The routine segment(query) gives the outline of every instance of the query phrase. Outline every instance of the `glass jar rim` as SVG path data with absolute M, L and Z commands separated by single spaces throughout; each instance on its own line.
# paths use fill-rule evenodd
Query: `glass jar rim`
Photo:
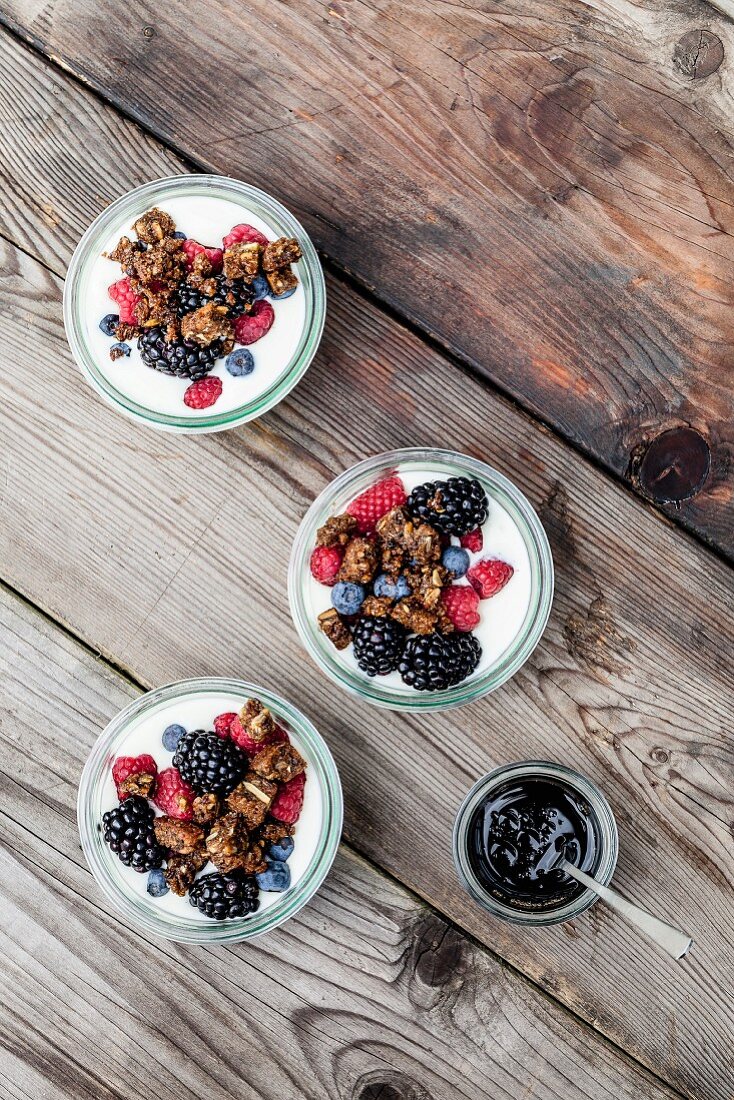
M 319 346 L 325 322 L 326 292 L 322 268 L 314 246 L 304 227 L 283 204 L 260 189 L 232 177 L 191 173 L 160 177 L 124 193 L 103 210 L 85 231 L 75 249 L 68 268 L 63 295 L 63 311 L 66 334 L 74 360 L 88 382 L 107 403 L 135 421 L 163 431 L 198 434 L 227 430 L 257 418 L 279 403 L 301 379 L 310 365 Z M 95 260 L 112 225 L 122 212 L 137 213 L 152 201 L 166 202 L 165 196 L 188 193 L 246 200 L 249 209 L 262 215 L 282 236 L 296 236 L 302 249 L 301 280 L 306 296 L 306 317 L 299 343 L 289 363 L 265 392 L 235 409 L 199 417 L 164 413 L 149 409 L 118 391 L 97 365 L 97 360 L 86 340 L 79 289 L 86 267 Z
M 594 891 L 586 889 L 565 905 L 549 911 L 522 911 L 503 904 L 486 891 L 472 869 L 468 856 L 467 841 L 468 830 L 474 811 L 487 794 L 501 785 L 518 778 L 547 779 L 569 787 L 588 801 L 596 825 L 600 854 L 594 877 L 604 885 L 608 885 L 615 871 L 618 854 L 618 832 L 615 818 L 609 802 L 595 783 L 582 774 L 565 765 L 543 760 L 528 760 L 503 765 L 494 769 L 478 779 L 466 796 L 456 816 L 452 842 L 454 863 L 460 882 L 475 902 L 493 915 L 509 923 L 537 926 L 550 926 L 575 918 L 595 904 L 599 897 Z
M 288 587 L 291 615 L 304 647 L 315 662 L 330 678 L 351 693 L 377 706 L 393 710 L 426 711 L 447 709 L 473 702 L 498 688 L 514 675 L 527 660 L 539 642 L 550 615 L 554 588 L 553 560 L 547 535 L 535 510 L 525 496 L 510 479 L 481 460 L 452 450 L 412 447 L 385 452 L 362 460 L 332 480 L 315 499 L 302 519 L 295 537 L 289 562 Z M 304 591 L 316 530 L 334 510 L 331 505 L 338 499 L 344 505 L 368 484 L 360 484 L 368 478 L 384 475 L 407 463 L 455 466 L 459 472 L 477 478 L 510 511 L 521 532 L 530 558 L 535 584 L 531 603 L 522 626 L 514 640 L 495 664 L 459 685 L 441 692 L 415 692 L 410 694 L 391 691 L 379 683 L 379 677 L 370 678 L 341 664 L 333 655 L 331 645 L 308 614 Z
M 84 765 L 77 798 L 77 815 L 82 848 L 95 880 L 112 906 L 139 929 L 153 935 L 181 943 L 202 944 L 248 940 L 273 930 L 300 911 L 320 888 L 337 854 L 343 823 L 343 795 L 338 770 L 326 742 L 306 716 L 286 700 L 259 685 L 228 678 L 207 677 L 178 681 L 144 693 L 121 710 L 108 724 L 96 740 Z M 110 766 L 132 722 L 176 700 L 191 695 L 223 694 L 243 698 L 257 697 L 298 736 L 308 757 L 309 779 L 318 781 L 322 799 L 322 823 L 317 845 L 309 865 L 298 880 L 272 905 L 247 917 L 207 923 L 156 911 L 146 900 L 123 888 L 122 877 L 114 872 L 99 829 L 103 785 L 108 779 Z

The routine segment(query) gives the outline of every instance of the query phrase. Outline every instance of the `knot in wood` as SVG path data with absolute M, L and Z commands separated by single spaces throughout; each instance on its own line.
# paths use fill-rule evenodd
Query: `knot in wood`
M 708 476 L 711 462 L 711 451 L 708 443 L 698 431 L 689 427 L 680 427 L 665 431 L 649 444 L 639 466 L 638 478 L 641 489 L 655 502 L 677 504 L 696 495 L 702 488 Z
M 691 80 L 701 79 L 710 75 L 719 68 L 724 58 L 723 43 L 719 37 L 706 29 L 696 29 L 688 32 L 679 39 L 674 48 L 673 63 L 680 73 Z

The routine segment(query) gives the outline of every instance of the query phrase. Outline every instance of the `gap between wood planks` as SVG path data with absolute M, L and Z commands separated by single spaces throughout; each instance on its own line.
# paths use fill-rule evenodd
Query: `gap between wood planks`
M 531 987 L 542 997 L 556 1006 L 560 1012 L 566 1013 L 584 1030 L 589 1029 L 618 1056 L 629 1060 L 650 1076 L 659 1087 L 684 1100 L 687 1096 L 654 1070 L 599 1030 L 526 974 L 462 928 L 391 873 L 378 865 L 341 838 L 340 846 L 370 867 L 375 873 L 409 896 L 414 903 L 443 924 L 445 936 L 450 931 L 468 943 L 475 951 L 487 954 L 504 970 Z M 100 652 L 62 622 L 57 620 L 0 577 L 0 588 L 15 599 L 24 607 L 71 640 L 75 646 L 87 652 L 135 690 L 145 693 L 149 690 L 131 671 Z M 25 832 L 25 827 L 3 810 L 1 812 Z M 94 908 L 103 913 L 108 912 L 95 904 Z M 66 852 L 58 851 L 63 858 L 69 858 Z M 167 954 L 157 943 L 156 948 Z M 36 837 L 46 843 L 47 838 Z
M 513 393 L 482 373 L 437 335 L 401 313 L 399 309 L 380 296 L 378 288 L 367 283 L 344 267 L 320 247 L 319 256 L 326 270 L 364 300 L 442 356 L 453 366 L 514 407 L 561 442 L 571 452 L 580 457 L 643 505 L 661 521 L 692 538 L 716 558 L 731 568 L 733 563 L 724 551 L 692 526 L 674 520 L 660 507 L 634 488 L 629 480 L 606 465 L 598 457 L 571 438 L 564 435 L 550 422 L 537 413 L 526 408 Z M 162 137 L 132 112 L 123 108 L 53 54 L 47 54 L 39 41 L 11 22 L 0 9 L 0 28 L 49 66 L 58 70 L 67 78 L 133 124 L 162 148 L 174 154 L 192 174 L 211 174 L 211 170 L 168 139 Z M 60 278 L 65 279 L 66 272 L 56 270 L 12 239 L 1 234 L 2 238 Z M 312 216 L 323 222 L 323 216 L 312 211 Z

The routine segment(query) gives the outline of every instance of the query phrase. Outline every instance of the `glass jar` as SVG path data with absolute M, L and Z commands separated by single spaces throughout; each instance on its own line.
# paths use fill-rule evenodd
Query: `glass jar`
M 550 909 L 520 909 L 505 903 L 492 894 L 474 872 L 469 856 L 469 836 L 474 813 L 487 797 L 510 784 L 523 780 L 545 781 L 565 787 L 583 799 L 589 810 L 596 850 L 594 862 L 588 871 L 600 884 L 609 885 L 615 869 L 618 853 L 618 835 L 616 823 L 611 807 L 596 785 L 579 773 L 563 765 L 545 761 L 525 761 L 499 767 L 478 780 L 469 792 L 457 814 L 453 834 L 453 856 L 459 879 L 472 898 L 491 914 L 511 923 L 535 926 L 547 926 L 573 919 L 590 908 L 598 899 L 593 891 L 584 889 L 566 903 Z
M 322 670 L 347 691 L 378 706 L 404 711 L 424 711 L 449 708 L 472 702 L 501 687 L 527 660 L 544 632 L 552 604 L 554 580 L 553 563 L 547 536 L 534 509 L 519 489 L 503 475 L 483 462 L 458 452 L 425 448 L 408 448 L 378 455 L 361 462 L 339 476 L 326 487 L 309 508 L 296 534 L 290 559 L 288 585 L 291 614 L 305 648 Z M 530 596 L 527 611 L 513 640 L 495 661 L 457 686 L 449 689 L 430 693 L 387 685 L 381 676 L 370 678 L 358 669 L 354 660 L 349 663 L 319 629 L 316 615 L 310 604 L 310 560 L 318 528 L 329 518 L 342 512 L 356 496 L 380 480 L 395 473 L 425 475 L 425 480 L 461 476 L 478 479 L 491 501 L 496 501 L 508 512 L 521 534 L 530 562 Z
M 64 322 L 71 351 L 84 376 L 110 405 L 141 423 L 157 429 L 176 432 L 208 433 L 232 428 L 262 415 L 284 398 L 305 374 L 319 345 L 324 325 L 326 301 L 323 273 L 316 251 L 303 227 L 281 203 L 264 192 L 241 181 L 224 176 L 187 174 L 154 180 L 121 196 L 101 213 L 82 236 L 70 262 L 64 292 Z M 107 362 L 108 351 L 95 346 L 96 328 L 104 309 L 92 324 L 89 315 L 92 302 L 98 302 L 101 274 L 93 274 L 101 253 L 110 247 L 110 235 L 124 235 L 140 215 L 154 205 L 166 209 L 168 203 L 203 199 L 222 200 L 241 208 L 240 222 L 258 221 L 274 236 L 297 237 L 303 254 L 297 266 L 305 298 L 303 327 L 288 361 L 279 366 L 266 388 L 253 387 L 253 397 L 236 406 L 217 412 L 216 405 L 201 413 L 186 408 L 180 381 L 164 375 L 178 406 L 180 396 L 180 412 L 146 407 L 145 402 L 115 384 L 115 374 L 124 372 L 126 359 L 118 360 L 111 368 Z M 122 278 L 121 270 L 110 262 L 108 284 Z M 249 386 L 252 379 L 232 379 L 223 371 L 224 387 L 244 382 Z M 104 297 L 106 286 L 102 288 L 107 312 L 116 312 L 116 305 Z M 258 372 L 269 370 L 266 360 L 255 367 Z M 276 319 L 271 333 L 277 329 L 279 302 L 275 300 Z M 147 367 L 152 377 L 146 385 L 153 386 L 156 372 Z M 206 236 L 203 243 L 217 244 Z M 279 305 L 289 305 L 286 298 Z
M 185 943 L 196 944 L 247 940 L 273 930 L 298 912 L 320 887 L 336 855 L 341 834 L 343 815 L 342 791 L 336 765 L 326 743 L 308 719 L 293 705 L 262 687 L 233 679 L 205 678 L 177 682 L 144 694 L 119 713 L 99 736 L 84 766 L 78 794 L 77 811 L 82 847 L 94 877 L 113 907 L 144 933 Z M 188 705 L 207 707 L 211 699 L 211 720 L 223 710 L 239 710 L 251 696 L 260 699 L 287 730 L 293 743 L 307 761 L 306 796 L 312 783 L 317 785 L 320 814 L 312 835 L 308 835 L 309 859 L 283 894 L 268 895 L 268 905 L 246 917 L 218 921 L 200 916 L 184 897 L 175 913 L 143 890 L 147 876 L 127 870 L 105 844 L 100 826 L 103 813 L 116 803 L 110 768 L 118 755 L 130 751 L 130 739 L 143 724 L 153 717 L 159 739 L 166 724 L 180 720 Z M 294 834 L 295 847 L 288 864 L 293 868 L 299 848 L 299 829 L 305 828 L 306 804 Z M 161 756 L 160 742 L 149 744 L 134 745 L 135 754 L 144 750 L 157 759 Z M 170 717 L 173 703 L 177 718 Z

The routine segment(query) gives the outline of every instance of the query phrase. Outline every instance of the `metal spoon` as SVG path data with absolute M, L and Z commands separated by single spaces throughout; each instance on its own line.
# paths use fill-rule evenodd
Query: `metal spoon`
M 566 873 L 597 894 L 608 906 L 621 914 L 633 925 L 645 934 L 675 959 L 679 960 L 685 956 L 693 944 L 692 938 L 680 930 L 648 913 L 643 909 L 627 900 L 614 890 L 598 882 L 590 876 L 576 867 L 564 858 L 557 866 Z

